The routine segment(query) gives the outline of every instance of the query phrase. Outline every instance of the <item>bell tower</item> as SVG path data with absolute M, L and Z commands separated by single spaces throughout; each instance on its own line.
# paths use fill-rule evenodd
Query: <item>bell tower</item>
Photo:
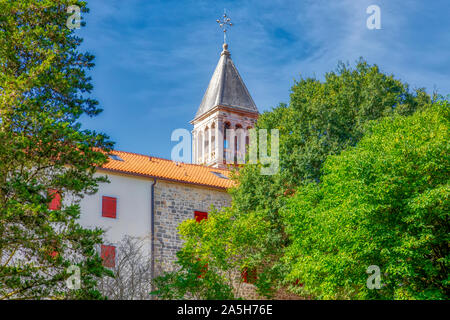
M 224 168 L 232 164 L 244 163 L 246 148 L 249 142 L 248 130 L 254 127 L 259 114 L 258 110 L 231 58 L 227 43 L 224 43 L 220 58 L 195 117 L 190 123 L 194 125 L 193 133 L 192 163 L 219 168 Z

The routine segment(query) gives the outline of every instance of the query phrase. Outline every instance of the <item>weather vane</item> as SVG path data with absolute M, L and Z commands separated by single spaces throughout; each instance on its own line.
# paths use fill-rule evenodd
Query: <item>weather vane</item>
M 226 43 L 226 37 L 227 31 L 229 27 L 233 26 L 232 22 L 231 24 L 231 19 L 227 16 L 226 11 L 225 9 L 223 15 L 222 20 L 216 19 L 218 20 L 216 20 L 220 27 L 221 28 L 223 29 L 224 35 L 224 43 Z

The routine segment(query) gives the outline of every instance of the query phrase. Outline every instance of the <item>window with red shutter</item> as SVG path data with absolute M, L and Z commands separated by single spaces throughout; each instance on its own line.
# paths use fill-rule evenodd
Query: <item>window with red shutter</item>
M 248 267 L 244 268 L 241 274 L 242 279 L 244 283 L 247 283 L 252 284 L 256 282 L 257 278 L 257 273 L 256 268 L 246 268 Z
M 203 265 L 202 265 L 200 269 L 200 275 L 199 273 L 198 278 L 203 278 L 208 270 L 208 263 L 207 263 Z M 196 260 L 199 262 L 201 262 L 201 259 L 199 258 Z
M 52 189 L 48 191 L 48 196 L 52 199 L 48 206 L 49 210 L 60 210 L 61 208 L 61 196 L 58 190 Z
M 295 286 L 303 287 L 304 285 L 302 282 L 301 284 L 299 279 L 295 279 L 297 280 L 292 284 Z
M 194 214 L 195 219 L 198 223 L 199 222 L 203 220 L 208 218 L 208 213 L 206 212 L 195 211 Z
M 49 244 L 49 247 L 47 251 L 48 255 L 53 258 L 56 259 L 59 255 L 57 241 L 53 240 L 51 240 Z
M 112 218 L 116 218 L 117 206 L 117 198 L 104 196 L 102 198 L 102 216 L 105 217 Z
M 200 278 L 204 277 L 206 273 L 208 270 L 208 263 L 204 264 L 206 265 L 203 265 L 200 271 L 201 271 L 201 274 L 197 277 Z
M 111 245 L 101 245 L 101 257 L 103 261 L 103 266 L 104 266 L 108 268 L 113 268 L 115 267 L 115 263 L 116 247 Z

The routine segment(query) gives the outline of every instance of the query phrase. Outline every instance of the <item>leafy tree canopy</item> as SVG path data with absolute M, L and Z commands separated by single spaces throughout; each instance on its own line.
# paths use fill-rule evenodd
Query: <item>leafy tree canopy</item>
M 278 129 L 280 133 L 280 173 L 272 176 L 260 175 L 258 166 L 248 165 L 239 171 L 238 180 L 240 186 L 233 191 L 233 197 L 238 210 L 245 212 L 253 210 L 268 210 L 275 213 L 284 201 L 284 196 L 293 192 L 297 186 L 306 181 L 320 181 L 321 167 L 327 156 L 338 153 L 349 146 L 354 146 L 364 134 L 364 124 L 368 121 L 397 114 L 406 115 L 412 114 L 419 106 L 426 106 L 432 101 L 422 88 L 411 94 L 407 85 L 396 79 L 381 72 L 378 66 L 369 64 L 361 59 L 354 69 L 340 62 L 336 71 L 327 73 L 323 82 L 311 78 L 298 80 L 292 88 L 289 105 L 282 104 L 270 111 L 264 113 L 258 118 L 257 129 Z
M 293 240 L 291 234 L 286 234 L 285 229 L 290 224 L 280 216 L 280 211 L 300 186 L 313 182 L 318 183 L 322 178 L 322 166 L 328 156 L 338 154 L 343 150 L 356 145 L 364 134 L 368 122 L 386 117 L 407 116 L 419 109 L 426 109 L 431 103 L 431 97 L 421 89 L 411 93 L 407 85 L 391 76 L 382 73 L 376 65 L 370 65 L 361 59 L 354 68 L 340 63 L 336 71 L 327 73 L 324 81 L 308 78 L 297 81 L 292 88 L 291 97 L 289 105 L 282 104 L 270 111 L 264 113 L 259 117 L 256 129 L 278 129 L 280 134 L 280 171 L 274 175 L 261 175 L 261 165 L 244 165 L 234 176 L 238 186 L 232 190 L 232 208 L 216 214 L 230 220 L 228 225 L 212 236 L 200 238 L 193 234 L 186 234 L 186 242 L 200 248 L 210 265 L 220 265 L 221 272 L 239 269 L 248 266 L 258 266 L 258 279 L 255 283 L 260 293 L 267 296 L 272 296 L 276 289 L 292 285 L 291 277 L 282 276 L 291 272 L 285 261 L 280 260 L 284 250 Z M 228 239 L 224 248 L 239 248 L 239 250 L 220 249 L 216 245 L 217 239 Z M 216 220 L 211 219 L 199 226 L 204 232 L 211 231 L 209 224 L 214 224 Z M 247 229 L 238 228 L 243 224 L 248 225 Z M 234 261 L 225 265 L 223 261 Z M 254 233 L 253 229 L 264 231 Z M 182 251 L 188 250 L 186 245 Z
M 305 286 L 292 288 L 300 294 L 311 294 L 316 297 L 330 299 L 366 299 L 370 298 L 387 299 L 448 299 L 449 242 L 450 182 L 449 132 L 450 110 L 448 101 L 435 102 L 430 108 L 407 117 L 398 116 L 371 123 L 367 133 L 356 147 L 349 148 L 338 155 L 330 156 L 325 163 L 320 184 L 314 183 L 302 186 L 282 211 L 287 233 L 291 241 L 282 260 L 289 268 L 287 279 L 291 281 L 299 280 Z M 366 286 L 366 269 L 373 264 L 381 269 L 381 289 L 369 290 Z
M 327 157 L 339 153 L 348 147 L 356 145 L 365 132 L 365 125 L 368 121 L 396 115 L 409 115 L 419 108 L 425 108 L 432 102 L 430 97 L 422 88 L 411 94 L 407 85 L 389 75 L 383 74 L 376 65 L 370 65 L 361 59 L 354 69 L 340 62 L 336 71 L 327 73 L 324 81 L 309 78 L 298 81 L 293 86 L 289 105 L 281 105 L 261 115 L 257 123 L 257 129 L 278 129 L 280 133 L 280 172 L 272 176 L 260 175 L 260 165 L 247 165 L 240 169 L 235 178 L 238 185 L 232 192 L 233 206 L 236 219 L 251 212 L 256 212 L 260 217 L 271 224 L 270 230 L 259 240 L 265 249 L 253 257 L 267 265 L 266 271 L 273 274 L 272 278 L 275 286 L 280 272 L 283 266 L 277 263 L 282 249 L 289 241 L 284 232 L 284 223 L 280 221 L 279 210 L 285 205 L 286 201 L 295 191 L 298 186 L 312 181 L 319 182 L 321 178 L 321 169 Z
M 107 156 L 98 150 L 109 151 L 112 146 L 105 135 L 82 129 L 78 120 L 82 115 L 95 116 L 101 112 L 96 101 L 88 97 L 92 89 L 91 79 L 86 72 L 94 66 L 92 54 L 76 51 L 82 40 L 66 25 L 69 15 L 66 8 L 77 4 L 83 13 L 87 13 L 86 2 L 69 0 L 26 0 L 20 1 L 0 0 L 0 299 L 47 298 L 100 298 L 95 288 L 95 279 L 106 272 L 95 250 L 95 246 L 100 243 L 102 230 L 86 230 L 76 223 L 81 211 L 77 202 L 83 194 L 95 192 L 99 183 L 106 179 L 94 176 L 95 168 L 107 162 Z M 65 280 L 69 277 L 67 267 L 77 265 L 81 271 L 81 290 L 68 290 Z M 62 207 L 58 210 L 49 210 L 48 206 L 52 198 L 62 197 Z
M 263 221 L 256 221 L 257 217 L 251 214 L 235 222 L 231 208 L 227 208 L 220 212 L 214 209 L 210 212 L 207 220 L 202 220 L 200 223 L 194 220 L 187 220 L 178 227 L 182 238 L 185 242 L 182 249 L 177 253 L 177 261 L 179 269 L 174 272 L 167 272 L 156 279 L 154 294 L 164 299 L 181 299 L 185 298 L 206 299 L 231 299 L 239 296 L 241 282 L 240 273 L 242 269 L 241 262 L 234 257 L 246 254 L 245 250 L 251 245 L 256 253 L 262 250 L 261 245 L 258 240 L 268 229 L 268 224 Z M 257 267 L 248 259 L 244 267 Z

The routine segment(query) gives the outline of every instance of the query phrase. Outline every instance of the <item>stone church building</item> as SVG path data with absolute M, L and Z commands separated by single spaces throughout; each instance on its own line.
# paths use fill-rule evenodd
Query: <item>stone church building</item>
M 193 126 L 192 164 L 182 163 L 150 156 L 122 151 L 113 151 L 108 163 L 98 170 L 99 175 L 107 175 L 111 183 L 101 184 L 96 195 L 86 196 L 81 202 L 81 224 L 86 227 L 100 227 L 106 230 L 104 243 L 101 247 L 101 254 L 107 267 L 114 267 L 118 243 L 126 236 L 136 237 L 146 242 L 144 248 L 151 258 L 152 276 L 156 276 L 162 271 L 171 270 L 176 259 L 176 252 L 183 246 L 177 231 L 177 226 L 187 219 L 195 219 L 199 221 L 207 217 L 212 205 L 219 209 L 230 205 L 231 198 L 226 190 L 234 185 L 230 178 L 226 163 L 234 163 L 245 154 L 245 144 L 249 143 L 248 130 L 254 126 L 259 114 L 256 106 L 231 58 L 228 45 L 224 44 L 218 63 L 196 114 L 191 122 Z M 237 129 L 233 137 L 226 129 Z

